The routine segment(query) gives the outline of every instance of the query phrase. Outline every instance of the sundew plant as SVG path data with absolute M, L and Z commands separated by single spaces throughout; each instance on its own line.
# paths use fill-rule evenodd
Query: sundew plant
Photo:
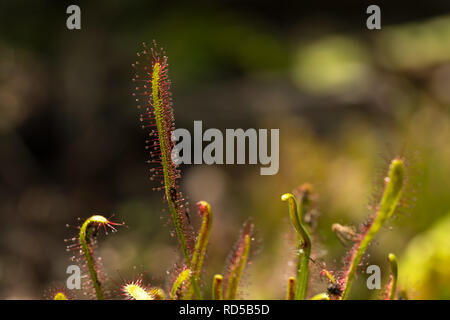
M 160 192 L 167 207 L 167 213 L 178 242 L 182 264 L 172 271 L 170 284 L 164 288 L 153 286 L 146 282 L 142 274 L 131 280 L 124 280 L 119 285 L 108 281 L 102 269 L 102 264 L 96 252 L 98 234 L 102 229 L 116 231 L 124 225 L 96 213 L 80 224 L 76 236 L 69 240 L 68 250 L 73 250 L 75 254 L 74 258 L 79 264 L 84 272 L 82 290 L 93 299 L 115 299 L 121 296 L 126 299 L 143 300 L 188 299 L 197 299 L 232 300 L 240 298 L 239 293 L 244 290 L 241 279 L 249 263 L 249 258 L 254 245 L 254 224 L 250 219 L 245 222 L 230 254 L 224 274 L 217 273 L 210 279 L 205 276 L 204 263 L 207 252 L 213 220 L 213 209 L 206 199 L 197 199 L 197 209 L 201 223 L 195 227 L 190 224 L 187 210 L 189 206 L 179 186 L 181 172 L 172 158 L 173 142 L 172 135 L 175 128 L 174 107 L 171 94 L 171 83 L 168 76 L 168 59 L 164 52 L 154 42 L 150 48 L 144 42 L 142 51 L 138 53 L 139 60 L 133 65 L 136 73 L 133 79 L 135 86 L 134 98 L 140 111 L 140 124 L 147 133 L 146 148 L 148 150 L 151 179 L 156 184 L 153 188 L 156 192 Z M 286 203 L 286 213 L 295 231 L 296 243 L 293 249 L 296 253 L 296 262 L 295 273 L 289 277 L 287 283 L 280 283 L 280 287 L 286 287 L 285 300 L 344 300 L 348 298 L 368 248 L 386 223 L 396 212 L 403 196 L 406 182 L 406 161 L 401 157 L 394 157 L 390 162 L 383 183 L 383 190 L 369 218 L 358 230 L 352 227 L 334 224 L 330 227 L 341 241 L 347 243 L 348 251 L 343 259 L 342 269 L 332 270 L 312 257 L 311 253 L 315 245 L 312 229 L 306 220 L 312 199 L 312 186 L 307 183 L 301 185 L 295 192 L 282 194 L 280 204 Z M 399 269 L 395 254 L 387 251 L 386 257 L 390 264 L 390 272 L 389 281 L 385 285 L 383 298 L 391 300 L 398 299 L 397 284 Z M 72 299 L 66 288 L 51 289 L 50 298 L 57 300 Z M 312 282 L 319 277 L 329 282 L 326 292 L 312 292 Z M 211 292 L 206 292 L 203 288 L 207 282 L 211 283 Z M 311 274 L 317 270 L 317 264 L 320 270 L 315 276 Z

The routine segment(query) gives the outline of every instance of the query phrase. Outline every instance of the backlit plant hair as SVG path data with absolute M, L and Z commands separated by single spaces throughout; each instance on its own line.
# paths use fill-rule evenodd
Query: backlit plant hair
M 190 265 L 190 255 L 186 233 L 184 200 L 178 186 L 178 180 L 180 176 L 180 171 L 172 160 L 172 150 L 174 146 L 172 139 L 174 124 L 173 104 L 170 89 L 171 83 L 168 77 L 168 69 L 167 58 L 163 50 L 158 48 L 155 41 L 152 48 L 148 48 L 143 42 L 143 51 L 139 52 L 138 56 L 143 58 L 142 64 L 139 60 L 133 66 L 137 72 L 133 81 L 139 84 L 134 95 L 142 112 L 140 116 L 143 128 L 150 128 L 149 138 L 146 142 L 151 155 L 148 162 L 154 165 L 151 169 L 151 179 L 160 181 L 161 186 L 154 189 L 158 190 L 164 190 L 165 199 L 168 205 L 172 220 L 186 265 Z

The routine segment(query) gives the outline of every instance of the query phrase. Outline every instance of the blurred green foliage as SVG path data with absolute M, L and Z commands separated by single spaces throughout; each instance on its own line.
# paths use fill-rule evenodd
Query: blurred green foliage
M 402 262 L 401 276 L 402 288 L 407 291 L 410 298 L 425 299 L 450 299 L 450 239 L 449 235 L 450 225 L 450 215 L 448 215 L 437 221 L 434 226 L 427 231 L 413 238 L 406 249 Z

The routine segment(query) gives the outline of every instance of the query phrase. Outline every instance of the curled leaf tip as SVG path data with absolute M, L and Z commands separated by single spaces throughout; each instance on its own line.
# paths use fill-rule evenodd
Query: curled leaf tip
M 397 259 L 395 255 L 396 254 L 390 253 L 389 253 L 388 257 L 388 261 L 392 264 L 393 262 L 397 263 Z
M 103 216 L 98 214 L 90 217 L 81 225 L 78 238 L 79 242 L 79 246 L 81 250 L 82 256 L 85 261 L 97 299 L 101 300 L 104 298 L 104 294 L 98 273 L 99 272 L 98 268 L 99 268 L 98 264 L 93 256 L 93 252 L 92 241 L 95 236 L 93 230 L 97 230 L 102 225 L 106 231 L 106 227 L 112 228 L 113 232 L 117 230 L 113 227 L 121 224 L 112 222 Z
M 197 207 L 198 205 L 200 215 L 202 215 L 206 213 L 211 211 L 211 208 L 208 202 L 204 201 L 200 201 L 198 202 L 197 203 Z
M 297 284 L 295 296 L 295 300 L 302 300 L 306 298 L 309 274 L 309 262 L 311 250 L 311 242 L 309 234 L 307 230 L 302 223 L 305 210 L 304 205 L 305 205 L 306 197 L 302 197 L 298 207 L 295 197 L 290 193 L 286 193 L 281 196 L 282 201 L 288 201 L 288 206 L 290 218 L 298 236 L 298 243 L 297 248 L 298 252 L 297 271 Z
M 100 215 L 94 215 L 89 218 L 91 220 L 89 221 L 105 224 L 109 222 L 109 220 L 104 217 Z
M 394 300 L 395 298 L 397 288 L 398 272 L 398 265 L 396 256 L 392 253 L 391 252 L 388 256 L 388 260 L 390 264 L 390 268 L 391 272 L 388 285 L 387 286 L 386 294 L 386 298 L 390 300 Z

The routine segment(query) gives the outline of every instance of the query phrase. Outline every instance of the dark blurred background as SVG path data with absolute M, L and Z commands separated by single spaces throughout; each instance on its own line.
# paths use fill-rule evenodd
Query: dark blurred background
M 179 259 L 176 240 L 170 236 L 161 193 L 152 191 L 144 147 L 145 132 L 141 130 L 133 96 L 132 65 L 143 41 L 157 40 L 169 57 L 177 127 L 192 129 L 194 120 L 202 120 L 204 128 L 280 128 L 280 172 L 274 176 L 259 176 L 259 166 L 233 165 L 184 165 L 181 187 L 193 204 L 203 199 L 211 203 L 215 217 L 202 285 L 208 288 L 213 274 L 220 273 L 243 222 L 251 215 L 258 231 L 254 242 L 257 248 L 242 287 L 242 298 L 283 299 L 287 277 L 294 275 L 294 238 L 285 203 L 279 197 L 306 182 L 313 184 L 316 195 L 314 205 L 317 225 L 314 234 L 314 259 L 325 262 L 330 269 L 339 269 L 345 249 L 329 229 L 333 222 L 356 225 L 366 221 L 373 193 L 382 186 L 383 175 L 391 156 L 404 155 L 409 163 L 408 190 L 400 214 L 384 229 L 364 263 L 380 265 L 386 282 L 388 251 L 400 257 L 400 287 L 407 289 L 412 298 L 450 299 L 450 180 L 450 2 L 436 0 L 388 3 L 373 1 L 381 7 L 382 30 L 366 29 L 366 7 L 373 2 L 353 1 L 188 1 L 112 1 L 43 2 L 5 1 L 0 2 L 0 299 L 40 299 L 49 288 L 65 281 L 71 254 L 65 251 L 64 239 L 75 236 L 77 221 L 96 213 L 127 223 L 127 228 L 101 239 L 99 249 L 105 269 L 113 284 L 144 269 L 150 284 L 167 288 L 168 272 Z M 66 7 L 72 3 L 81 6 L 82 30 L 71 31 L 66 28 Z M 365 276 L 360 276 L 351 296 L 356 299 L 375 298 L 381 293 L 364 288 Z M 318 275 L 319 268 L 313 265 L 311 294 L 321 292 L 327 285 Z M 193 226 L 199 224 L 192 208 Z

